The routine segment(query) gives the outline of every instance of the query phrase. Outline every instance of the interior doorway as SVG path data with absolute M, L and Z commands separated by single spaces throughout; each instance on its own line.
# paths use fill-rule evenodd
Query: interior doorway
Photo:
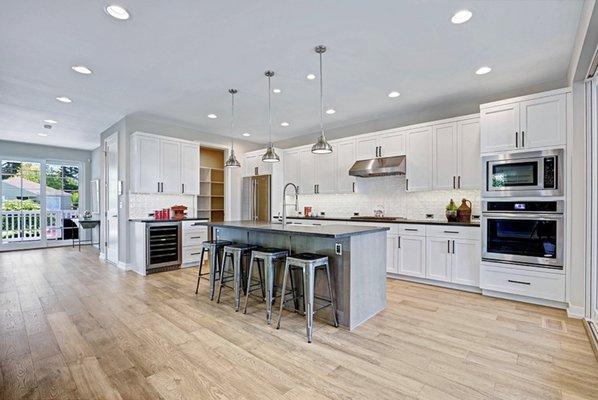
M 116 265 L 118 261 L 119 244 L 118 237 L 119 205 L 119 196 L 118 163 L 118 132 L 116 132 L 105 139 L 104 146 L 105 184 L 105 248 L 106 260 Z

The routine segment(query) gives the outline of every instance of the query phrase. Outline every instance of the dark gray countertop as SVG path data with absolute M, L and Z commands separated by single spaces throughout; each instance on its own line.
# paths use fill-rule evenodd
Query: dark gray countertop
M 335 225 L 313 226 L 288 225 L 284 230 L 281 224 L 264 222 L 248 221 L 226 221 L 224 222 L 205 222 L 201 224 L 206 226 L 255 231 L 268 232 L 281 234 L 311 236 L 317 236 L 335 238 L 347 237 L 385 231 L 390 229 L 386 227 L 358 226 L 359 225 Z
M 155 222 L 171 222 L 192 221 L 206 221 L 209 219 L 205 218 L 200 218 L 186 217 L 188 218 L 180 219 L 156 219 L 152 218 L 138 219 L 129 219 L 130 222 L 140 222 L 144 223 Z
M 481 226 L 479 220 L 471 220 L 473 221 L 468 223 L 458 222 L 449 222 L 445 220 L 437 220 L 425 219 L 421 220 L 409 219 L 400 219 L 390 220 L 373 217 L 365 219 L 363 217 L 357 220 L 346 217 L 328 217 L 326 216 L 320 217 L 289 216 L 286 219 L 307 220 L 341 221 L 346 221 L 359 223 L 360 222 L 375 222 L 393 224 L 416 224 L 439 225 L 468 226 L 477 227 Z

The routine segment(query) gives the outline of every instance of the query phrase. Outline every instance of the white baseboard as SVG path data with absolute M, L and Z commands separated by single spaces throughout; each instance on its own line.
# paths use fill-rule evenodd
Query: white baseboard
M 486 296 L 500 298 L 504 299 L 517 301 L 534 304 L 556 308 L 563 309 L 567 309 L 568 307 L 566 303 L 558 302 L 559 301 L 548 300 L 531 297 L 489 290 L 482 290 L 482 294 Z
M 387 278 L 392 279 L 397 279 L 412 282 L 437 286 L 453 289 L 470 292 L 477 293 L 481 293 L 481 289 L 478 287 L 464 285 L 447 282 L 432 280 L 424 278 L 408 276 L 399 274 L 387 273 Z
M 99 258 L 100 260 L 105 261 L 106 261 L 106 257 L 105 253 L 101 252 L 100 251 Z
M 129 269 L 127 268 L 127 264 L 126 262 L 118 261 L 117 266 L 120 269 L 125 270 Z
M 582 306 L 574 306 L 570 305 L 567 309 L 567 314 L 569 318 L 582 319 L 585 317 L 585 308 Z

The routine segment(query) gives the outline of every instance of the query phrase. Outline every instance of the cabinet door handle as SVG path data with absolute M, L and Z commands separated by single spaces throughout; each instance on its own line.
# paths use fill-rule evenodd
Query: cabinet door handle
M 525 145 L 525 133 L 523 130 L 521 133 L 521 144 L 522 142 L 521 147 L 523 147 L 524 149 Z
M 531 285 L 531 283 L 529 282 L 513 280 L 509 279 L 508 282 L 513 283 L 525 285 Z
M 456 176 L 453 176 L 453 189 L 456 189 Z
M 520 147 L 518 145 L 518 132 L 515 132 L 516 142 L 516 148 Z
M 259 175 L 258 169 L 259 169 L 258 167 L 254 167 L 254 175 Z
M 455 254 L 455 242 L 453 239 L 452 243 L 452 247 L 453 249 L 452 254 Z
M 443 231 L 444 233 L 451 234 L 459 234 L 459 232 L 457 231 L 448 231 L 447 230 Z
M 201 239 L 201 236 L 190 236 L 191 239 Z
M 379 146 L 379 157 L 382 157 L 382 146 Z
M 409 185 L 408 184 L 409 180 L 410 179 L 406 178 L 405 183 L 406 187 L 406 191 L 410 190 L 409 189 Z
M 404 228 L 405 231 L 411 231 L 418 232 L 418 229 L 414 228 Z
M 447 253 L 450 254 L 451 252 L 450 247 L 451 241 L 449 240 L 447 240 Z
M 157 184 L 158 188 L 157 186 L 157 192 L 160 192 L 160 182 L 158 182 Z
M 199 252 L 193 252 L 195 253 L 190 253 L 190 255 L 198 255 L 202 253 Z
M 352 191 L 354 194 L 355 190 L 355 182 L 353 182 L 352 185 Z
M 185 187 L 183 182 L 182 187 L 182 193 L 185 193 Z
M 457 188 L 460 189 L 461 189 L 461 176 L 458 176 L 457 179 Z
M 401 238 L 402 237 L 398 236 L 398 247 L 400 250 L 401 246 Z

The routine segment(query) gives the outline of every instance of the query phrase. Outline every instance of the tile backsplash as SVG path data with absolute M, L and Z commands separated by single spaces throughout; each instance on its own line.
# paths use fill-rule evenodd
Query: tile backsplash
M 472 202 L 472 215 L 479 215 L 481 211 L 481 190 L 440 190 L 420 192 L 405 192 L 405 176 L 387 176 L 389 177 L 357 178 L 356 193 L 346 194 L 299 195 L 299 211 L 303 211 L 303 206 L 311 206 L 316 213 L 325 212 L 326 216 L 348 217 L 357 212 L 361 215 L 373 215 L 375 210 L 381 206 L 386 216 L 398 216 L 413 219 L 425 219 L 426 214 L 434 214 L 434 219 L 445 220 L 445 207 L 452 197 L 458 207 L 464 197 Z M 293 208 L 289 207 L 289 214 L 294 214 Z
M 187 207 L 187 216 L 195 216 L 195 197 L 187 195 L 148 194 L 129 194 L 129 218 L 136 219 L 147 218 L 149 213 L 165 208 L 169 208 L 175 205 L 183 205 Z

